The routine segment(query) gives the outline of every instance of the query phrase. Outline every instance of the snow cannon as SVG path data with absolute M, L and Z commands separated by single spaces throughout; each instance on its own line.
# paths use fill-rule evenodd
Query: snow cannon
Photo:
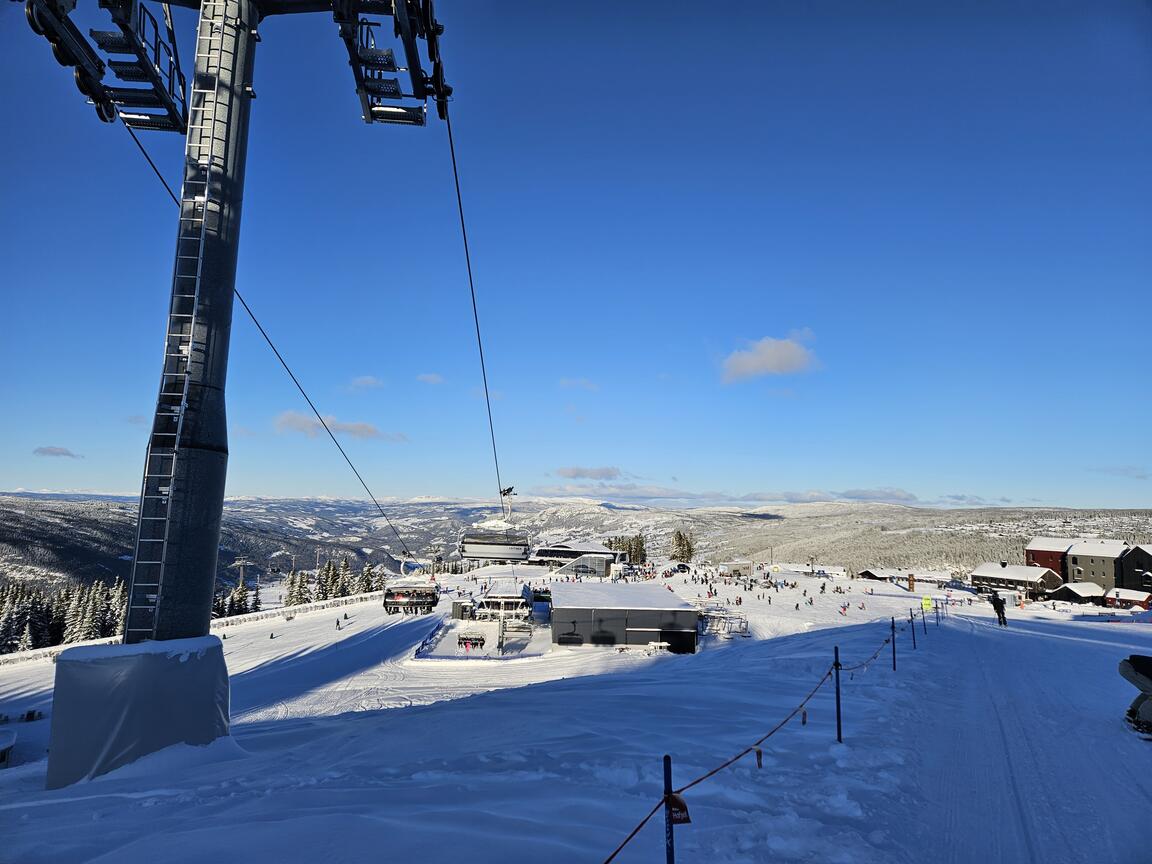
M 1141 691 L 1131 704 L 1126 713 L 1127 720 L 1136 730 L 1143 733 L 1152 734 L 1152 656 L 1142 655 L 1131 655 L 1119 664 L 1119 674 Z

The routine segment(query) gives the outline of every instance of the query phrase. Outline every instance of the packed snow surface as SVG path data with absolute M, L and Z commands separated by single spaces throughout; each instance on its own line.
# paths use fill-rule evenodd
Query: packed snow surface
M 836 645 L 847 668 L 878 654 L 866 667 L 843 673 L 844 744 L 836 744 L 833 689 L 825 683 L 800 714 L 764 743 L 762 769 L 751 755 L 684 793 L 692 822 L 675 830 L 681 861 L 1140 863 L 1150 860 L 1142 817 L 1152 809 L 1151 744 L 1127 728 L 1122 713 L 1136 692 L 1115 671 L 1120 658 L 1152 651 L 1152 625 L 1073 618 L 1048 606 L 1009 611 L 1009 628 L 998 628 L 984 602 L 954 606 L 949 617 L 916 622 L 918 647 L 913 651 L 907 611 L 921 600 L 896 586 L 836 580 L 848 593 L 818 593 L 822 580 L 798 576 L 796 589 L 719 587 L 719 602 L 748 616 L 752 638 L 711 641 L 695 656 L 562 647 L 513 659 L 414 659 L 414 651 L 438 625 L 440 616 L 390 617 L 375 603 L 229 627 L 224 646 L 232 678 L 234 737 L 205 748 L 171 747 L 99 779 L 53 792 L 42 791 L 47 720 L 19 725 L 16 766 L 0 773 L 0 862 L 322 862 L 327 861 L 514 862 L 603 860 L 661 797 L 661 756 L 671 753 L 677 787 L 721 764 L 780 722 L 828 671 Z M 32 661 L 0 667 L 0 714 L 51 709 L 52 664 Z M 648 862 L 662 858 L 663 824 L 659 815 L 641 830 L 617 861 Z M 669 584 L 688 600 L 704 589 L 677 576 Z M 893 673 L 887 637 L 897 615 L 898 672 Z

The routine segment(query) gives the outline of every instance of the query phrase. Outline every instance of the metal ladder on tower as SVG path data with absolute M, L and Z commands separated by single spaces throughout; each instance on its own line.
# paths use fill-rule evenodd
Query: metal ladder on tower
M 212 199 L 211 179 L 213 163 L 226 160 L 225 139 L 217 113 L 224 48 L 222 35 L 226 22 L 226 0 L 203 0 L 196 42 L 195 71 L 191 95 L 186 150 L 186 172 L 180 205 L 179 231 L 161 385 L 148 449 L 140 505 L 140 516 L 124 636 L 126 644 L 152 639 L 157 623 L 157 611 L 163 590 L 173 479 L 180 450 L 184 413 L 192 377 L 189 370 L 195 351 L 205 349 L 195 338 L 205 240 L 211 218 L 221 219 L 219 202 Z

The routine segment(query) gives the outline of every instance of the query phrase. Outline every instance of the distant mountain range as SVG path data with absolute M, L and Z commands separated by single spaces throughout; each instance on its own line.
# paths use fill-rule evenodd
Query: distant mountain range
M 670 509 L 582 500 L 516 497 L 512 522 L 537 544 L 643 532 L 650 554 L 667 555 L 673 530 L 685 530 L 696 536 L 698 559 L 716 561 L 734 558 L 843 565 L 855 570 L 875 566 L 965 571 L 986 560 L 1022 561 L 1022 544 L 1033 534 L 1057 536 L 1107 536 L 1142 542 L 1152 541 L 1152 511 L 1017 509 L 946 510 L 873 503 L 812 503 L 753 508 L 721 507 Z M 275 577 L 274 568 L 311 568 L 320 560 L 348 557 L 355 568 L 368 561 L 394 568 L 401 557 L 451 556 L 462 529 L 500 516 L 496 505 L 477 501 L 429 500 L 387 501 L 383 506 L 396 532 L 370 503 L 356 500 L 237 498 L 226 500 L 220 559 L 220 577 L 234 582 L 237 560 L 251 561 L 250 573 Z M 86 582 L 130 575 L 137 499 L 111 496 L 0 493 L 0 576 L 49 583 L 71 580 Z

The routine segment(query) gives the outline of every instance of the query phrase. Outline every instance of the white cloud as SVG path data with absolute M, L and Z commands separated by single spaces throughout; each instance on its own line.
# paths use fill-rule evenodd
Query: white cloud
M 371 375 L 365 375 L 354 378 L 349 385 L 349 389 L 356 391 L 382 388 L 385 383 L 382 379 Z
M 599 385 L 589 379 L 581 377 L 582 378 L 562 378 L 559 382 L 559 386 L 564 389 L 578 389 L 593 392 L 599 390 Z
M 385 433 L 373 424 L 365 422 L 347 422 L 339 421 L 332 415 L 324 415 L 324 421 L 334 434 L 346 434 L 357 438 L 385 440 L 395 442 L 405 442 L 409 439 L 402 433 Z M 316 418 L 293 411 L 287 411 L 280 414 L 275 421 L 275 427 L 278 432 L 293 431 L 301 432 L 311 437 L 315 437 L 323 431 L 323 426 Z
M 443 383 L 443 377 L 437 373 L 421 373 L 416 376 L 416 380 L 423 383 L 435 385 Z
M 595 467 L 584 467 L 574 466 L 572 467 L 563 467 L 556 469 L 556 475 L 563 477 L 573 479 L 579 478 L 601 480 L 610 480 L 619 478 L 622 473 L 619 468 L 613 466 Z
M 723 361 L 723 379 L 726 383 L 752 377 L 793 374 L 811 369 L 816 363 L 815 354 L 802 343 L 812 338 L 811 330 L 805 329 L 793 332 L 785 339 L 766 337 L 752 344 L 748 349 L 735 351 Z
M 32 451 L 34 455 L 45 457 L 59 457 L 77 459 L 84 458 L 80 454 L 76 454 L 68 448 L 56 446 L 39 446 Z

